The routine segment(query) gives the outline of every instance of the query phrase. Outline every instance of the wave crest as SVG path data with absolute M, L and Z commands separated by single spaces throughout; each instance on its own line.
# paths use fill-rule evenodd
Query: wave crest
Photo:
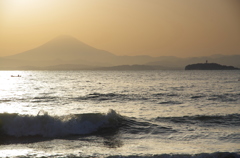
M 36 116 L 30 115 L 26 115 L 12 114 L 6 113 L 0 114 L 0 127 L 1 133 L 6 135 L 19 137 L 26 136 L 35 136 L 37 135 L 45 137 L 58 137 L 70 135 L 81 135 L 90 134 L 102 128 L 109 128 L 107 127 L 116 128 L 119 126 L 121 116 L 113 110 L 109 110 L 109 112 L 105 114 L 103 113 L 94 113 L 78 114 L 74 114 L 62 116 L 52 116 L 45 112 L 41 111 Z

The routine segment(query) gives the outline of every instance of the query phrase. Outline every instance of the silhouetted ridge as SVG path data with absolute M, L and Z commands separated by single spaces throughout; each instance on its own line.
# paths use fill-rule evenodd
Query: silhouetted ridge
M 76 47 L 80 48 L 84 50 L 87 50 L 96 49 L 86 44 L 71 36 L 65 35 L 62 36 L 59 36 L 49 41 L 43 45 L 41 46 L 55 46 L 60 47 L 62 48 L 67 47 L 67 49 L 71 49 L 71 47 Z
M 198 63 L 206 59 L 216 63 L 221 63 L 227 65 L 232 65 L 240 68 L 239 62 L 240 58 L 240 55 L 233 55 L 229 56 L 223 55 L 216 55 L 205 57 L 181 58 L 169 56 L 153 57 L 145 55 L 141 56 L 118 56 L 106 51 L 95 48 L 78 40 L 79 39 L 66 35 L 62 35 L 64 36 L 59 36 L 33 49 L 14 55 L 3 57 L 0 58 L 0 69 L 3 70 L 87 70 L 91 69 L 100 70 L 151 70 L 174 69 L 178 70 L 180 69 L 184 69 L 185 66 L 190 63 Z M 209 70 L 213 68 L 200 68 L 195 69 Z M 214 70 L 219 70 L 224 68 L 214 68 Z M 227 67 L 223 69 L 228 70 Z
M 66 61 L 81 60 L 92 61 L 108 59 L 108 58 L 115 57 L 115 55 L 103 50 L 97 49 L 86 44 L 73 37 L 64 35 L 65 36 L 59 36 L 38 47 L 16 55 L 10 57 L 10 59 L 27 60 L 35 61 L 39 61 L 62 60 Z

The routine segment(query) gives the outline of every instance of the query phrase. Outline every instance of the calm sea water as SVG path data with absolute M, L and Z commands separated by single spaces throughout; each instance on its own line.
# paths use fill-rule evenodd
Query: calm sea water
M 0 157 L 119 157 L 217 157 L 240 157 L 240 80 L 240 71 L 185 71 L 180 71 L 0 71 Z M 22 77 L 10 77 L 19 75 Z

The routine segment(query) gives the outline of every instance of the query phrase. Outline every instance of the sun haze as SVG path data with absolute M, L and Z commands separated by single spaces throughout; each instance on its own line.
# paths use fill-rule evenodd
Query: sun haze
M 0 56 L 5 56 L 20 53 L 27 50 L 32 49 L 60 35 L 70 35 L 87 44 L 93 47 L 108 51 L 116 55 L 139 55 L 162 56 L 175 56 L 182 57 L 201 56 L 215 54 L 224 54 L 228 55 L 235 54 L 240 54 L 240 0 L 193 0 L 195 1 L 183 0 L 179 1 L 173 0 L 121 0 L 117 1 L 109 0 L 66 0 L 0 0 Z

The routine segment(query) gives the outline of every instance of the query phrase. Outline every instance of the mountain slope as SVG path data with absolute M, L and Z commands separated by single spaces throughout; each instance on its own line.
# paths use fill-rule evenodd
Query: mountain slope
M 23 60 L 40 61 L 61 60 L 67 61 L 78 60 L 89 60 L 93 61 L 100 60 L 107 60 L 116 56 L 106 51 L 100 50 L 83 43 L 76 39 L 70 36 L 60 36 L 38 47 L 19 54 L 7 57 L 8 59 Z
M 157 59 L 153 57 L 147 56 L 117 56 L 109 52 L 92 47 L 80 41 L 73 37 L 69 36 L 59 36 L 36 48 L 14 55 L 2 58 L 0 62 L 8 59 L 9 63 L 8 65 L 5 61 L 4 67 L 20 66 L 22 67 L 31 66 L 45 67 L 47 66 L 71 64 L 78 65 L 94 66 L 94 67 L 98 66 L 102 67 L 103 66 L 113 66 L 131 64 L 129 65 L 136 64 L 144 64 L 150 62 L 157 61 Z

